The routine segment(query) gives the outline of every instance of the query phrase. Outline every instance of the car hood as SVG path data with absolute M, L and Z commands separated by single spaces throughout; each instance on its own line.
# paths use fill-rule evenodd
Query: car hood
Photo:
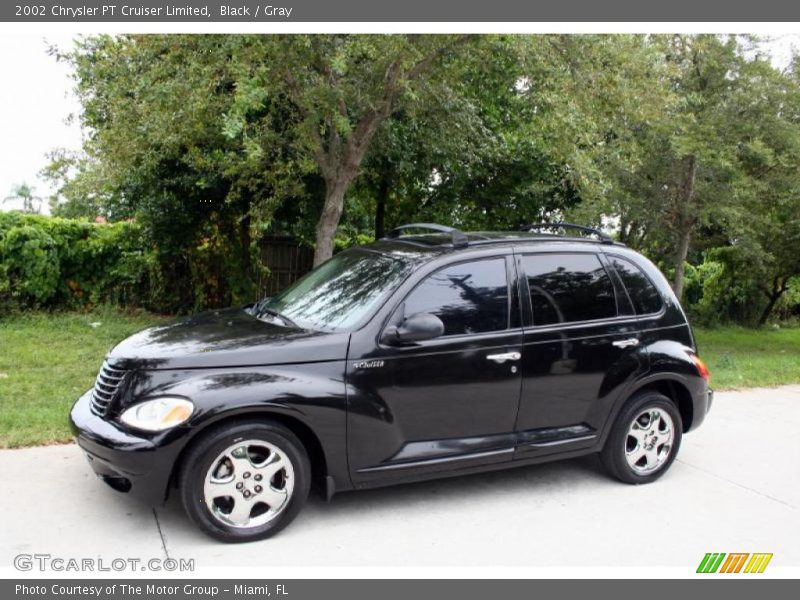
M 119 368 L 130 369 L 136 368 L 167 369 L 225 367 L 281 364 L 345 360 L 349 338 L 348 333 L 331 333 L 288 327 L 257 319 L 241 308 L 203 312 L 202 313 L 144 330 L 122 341 L 107 356 L 107 360 Z

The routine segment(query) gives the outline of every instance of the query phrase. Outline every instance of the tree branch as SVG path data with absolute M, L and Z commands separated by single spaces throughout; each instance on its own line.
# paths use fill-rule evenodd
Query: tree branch
M 408 72 L 408 78 L 411 80 L 415 79 L 436 60 L 452 48 L 473 38 L 476 37 L 475 34 L 466 34 L 460 36 L 448 44 L 439 47 L 415 64 Z
M 345 154 L 347 163 L 346 168 L 357 168 L 379 125 L 394 111 L 396 102 L 402 89 L 398 84 L 403 73 L 401 57 L 397 57 L 389 63 L 384 75 L 384 92 L 381 99 L 374 109 L 370 110 L 359 120 L 350 137 Z M 452 48 L 473 38 L 475 34 L 467 34 L 458 37 L 447 44 L 438 47 L 429 53 L 412 66 L 406 74 L 406 79 L 410 81 L 416 79 L 439 58 Z
M 318 164 L 324 178 L 328 179 L 334 176 L 335 172 L 330 155 L 325 150 L 322 137 L 316 123 L 312 122 L 310 112 L 303 101 L 298 82 L 290 71 L 285 71 L 284 76 L 291 100 L 301 115 L 310 125 L 310 131 L 312 139 L 312 152 Z

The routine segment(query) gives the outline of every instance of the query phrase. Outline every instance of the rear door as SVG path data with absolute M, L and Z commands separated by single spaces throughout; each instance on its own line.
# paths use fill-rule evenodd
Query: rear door
M 524 253 L 518 256 L 518 268 L 522 274 L 522 293 L 524 305 L 522 388 L 519 413 L 516 425 L 519 441 L 517 456 L 524 457 L 582 448 L 593 445 L 614 402 L 638 373 L 646 370 L 647 359 L 639 350 L 639 327 L 628 298 L 604 257 L 596 252 Z

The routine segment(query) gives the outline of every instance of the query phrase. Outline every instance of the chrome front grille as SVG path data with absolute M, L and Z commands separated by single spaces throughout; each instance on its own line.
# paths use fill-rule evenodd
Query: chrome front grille
M 94 413 L 100 416 L 105 416 L 124 378 L 126 371 L 109 365 L 108 362 L 104 362 L 97 376 L 91 399 L 91 406 Z

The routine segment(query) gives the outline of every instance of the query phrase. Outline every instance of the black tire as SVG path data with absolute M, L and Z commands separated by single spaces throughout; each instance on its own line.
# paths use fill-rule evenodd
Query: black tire
M 311 484 L 311 467 L 307 453 L 301 441 L 288 429 L 274 421 L 240 421 L 214 429 L 195 442 L 183 461 L 178 484 L 182 503 L 188 516 L 204 533 L 220 541 L 231 543 L 255 541 L 273 536 L 285 527 L 295 518 L 306 502 Z M 291 463 L 291 477 L 288 469 L 281 470 L 275 477 L 284 478 L 283 485 L 288 490 L 287 480 L 291 478 L 293 483 L 287 499 L 275 516 L 265 523 L 254 526 L 236 526 L 222 522 L 218 516 L 227 503 L 231 506 L 238 501 L 244 502 L 244 496 L 230 502 L 226 499 L 216 500 L 215 506 L 209 507 L 206 502 L 204 490 L 207 475 L 223 453 L 240 442 L 261 441 L 280 451 L 275 453 Z M 260 509 L 264 513 L 271 509 L 265 504 L 258 504 L 254 484 L 258 485 L 254 478 L 245 482 L 231 475 L 233 481 L 248 483 L 252 490 L 252 515 Z M 259 483 L 272 485 L 272 477 L 269 482 L 263 481 Z M 216 505 L 222 500 L 222 508 Z
M 621 410 L 601 453 L 601 460 L 609 474 L 623 482 L 631 484 L 645 484 L 656 480 L 667 471 L 675 459 L 681 444 L 683 425 L 679 411 L 671 399 L 657 392 L 647 391 L 632 397 Z M 657 415 L 667 415 L 671 421 L 672 436 L 671 441 L 665 431 L 660 430 L 669 425 L 668 420 L 660 416 L 652 421 L 648 420 L 647 411 Z M 642 442 L 633 434 L 637 432 L 648 441 Z M 635 432 L 631 432 L 635 420 L 639 421 Z M 633 465 L 628 461 L 637 461 Z M 646 430 L 654 433 L 645 434 Z

